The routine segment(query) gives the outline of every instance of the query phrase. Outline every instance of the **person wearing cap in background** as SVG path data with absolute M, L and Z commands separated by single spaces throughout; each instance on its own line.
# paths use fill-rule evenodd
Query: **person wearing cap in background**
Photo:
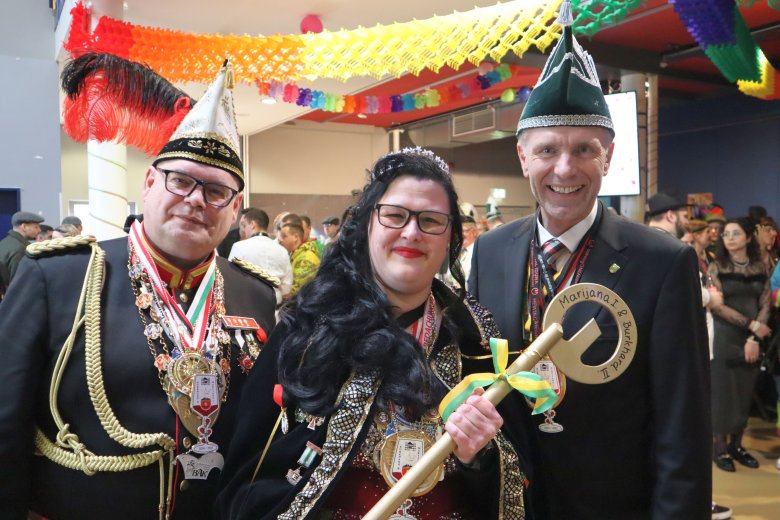
M 705 221 L 707 222 L 711 236 L 711 243 L 707 252 L 714 256 L 714 249 L 717 242 L 721 240 L 721 236 L 726 224 L 726 220 L 723 208 L 719 205 L 713 203 L 708 205 L 701 210 Z
M 689 204 L 661 191 L 648 199 L 647 204 L 645 218 L 649 227 L 663 231 L 680 240 L 687 231 L 686 227 L 688 223 L 688 212 Z
M 63 218 L 61 225 L 71 225 L 75 227 L 77 231 L 77 235 L 82 234 L 83 230 L 83 226 L 82 222 L 80 218 L 76 216 L 71 215 Z
M 323 241 L 323 245 L 327 245 L 335 240 L 339 230 L 339 226 L 340 222 L 339 218 L 335 216 L 327 216 L 322 222 L 323 231 L 324 235 Z
M 602 385 L 581 384 L 565 376 L 549 358 L 541 361 L 533 371 L 545 376 L 560 396 L 555 408 L 514 426 L 531 442 L 530 453 L 537 453 L 529 479 L 530 508 L 537 519 L 598 519 L 709 520 L 712 511 L 710 441 L 709 380 L 706 332 L 695 252 L 677 239 L 610 213 L 597 199 L 603 176 L 607 175 L 613 148 L 614 129 L 593 61 L 572 36 L 571 3 L 562 3 L 560 22 L 566 27 L 525 106 L 518 125 L 518 156 L 539 208 L 535 215 L 516 220 L 477 238 L 468 289 L 494 316 L 512 351 L 522 350 L 541 333 L 547 295 L 579 282 L 602 284 L 616 293 L 632 311 L 636 326 L 633 361 L 619 377 Z M 593 366 L 605 362 L 616 349 L 618 326 L 609 314 L 589 305 L 575 305 L 567 311 L 562 326 L 568 337 L 595 317 L 602 334 L 583 355 L 582 361 Z
M 118 120 L 133 123 L 145 117 L 141 132 L 150 139 L 149 128 L 171 128 L 160 137 L 155 158 L 143 181 L 144 219 L 130 221 L 129 236 L 99 243 L 84 235 L 31 245 L 0 308 L 0 336 L 11 339 L 0 346 L 0 456 L 4 470 L 0 475 L 0 500 L 4 519 L 27 519 L 28 510 L 47 518 L 89 520 L 94 519 L 209 518 L 222 463 L 237 419 L 237 405 L 246 376 L 274 323 L 275 282 L 250 265 L 215 256 L 215 249 L 239 214 L 244 180 L 230 86 L 231 70 L 227 63 L 199 102 L 191 106 L 191 99 L 146 67 L 108 55 L 86 54 L 65 66 L 62 85 L 73 98 L 98 86 L 102 94 L 88 101 L 108 105 L 83 107 L 76 117 L 83 124 L 93 114 L 124 113 Z M 174 122 L 149 121 L 150 114 L 163 114 Z M 123 126 L 116 131 L 128 136 L 132 132 Z
M 0 240 L 0 295 L 9 287 L 10 282 L 14 277 L 18 266 L 24 255 L 27 245 L 34 241 L 41 230 L 40 224 L 44 221 L 43 217 L 34 213 L 23 211 L 12 214 L 12 230 L 8 231 L 7 236 Z

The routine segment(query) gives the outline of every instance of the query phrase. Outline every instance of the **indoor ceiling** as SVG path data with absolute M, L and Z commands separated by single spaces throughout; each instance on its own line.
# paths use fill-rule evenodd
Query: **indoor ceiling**
M 200 33 L 267 35 L 298 33 L 301 20 L 308 14 L 319 15 L 326 29 L 335 30 L 428 18 L 495 4 L 495 0 L 399 0 L 391 3 L 374 0 L 235 0 L 219 3 L 200 0 L 126 0 L 123 20 L 136 24 Z M 718 94 L 723 91 L 737 92 L 737 87 L 727 81 L 697 45 L 667 0 L 647 0 L 643 6 L 634 10 L 619 24 L 603 28 L 591 39 L 580 37 L 579 42 L 594 56 L 604 80 L 618 79 L 623 71 L 639 71 L 659 74 L 659 84 L 662 100 Z M 365 118 L 308 109 L 285 103 L 262 104 L 256 88 L 242 85 L 237 88 L 235 99 L 240 133 L 252 134 L 298 118 L 314 121 L 362 124 L 386 128 L 478 104 L 500 97 L 502 90 L 534 84 L 546 57 L 532 49 L 521 60 L 512 54 L 501 61 L 516 65 L 512 78 L 469 99 L 439 107 L 398 113 L 369 115 Z M 397 79 L 354 78 L 345 82 L 334 80 L 319 80 L 299 85 L 331 93 L 384 96 L 417 92 L 433 86 L 440 87 L 463 82 L 476 73 L 475 65 L 465 64 L 456 70 L 445 67 L 437 75 L 425 69 L 419 76 L 408 75 Z M 764 0 L 741 10 L 742 16 L 765 55 L 776 67 L 780 67 L 780 11 L 767 6 Z M 197 98 L 203 92 L 203 85 L 187 85 L 185 89 Z

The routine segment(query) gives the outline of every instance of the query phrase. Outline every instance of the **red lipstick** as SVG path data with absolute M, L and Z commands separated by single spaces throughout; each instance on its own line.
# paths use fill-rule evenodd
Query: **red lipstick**
M 423 256 L 424 254 L 423 252 L 417 249 L 405 247 L 397 247 L 392 250 L 395 254 L 396 253 L 405 258 L 417 258 Z

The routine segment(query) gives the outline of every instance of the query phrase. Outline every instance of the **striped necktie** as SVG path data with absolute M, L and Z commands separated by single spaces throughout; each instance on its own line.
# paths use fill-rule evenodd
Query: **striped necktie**
M 554 274 L 557 272 L 556 266 L 556 262 L 558 258 L 563 252 L 567 250 L 566 246 L 561 241 L 556 238 L 551 238 L 542 245 L 541 252 L 542 258 L 549 273 Z

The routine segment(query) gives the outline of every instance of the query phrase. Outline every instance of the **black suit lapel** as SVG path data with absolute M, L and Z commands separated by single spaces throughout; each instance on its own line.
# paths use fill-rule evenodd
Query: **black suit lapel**
M 510 350 L 515 350 L 524 346 L 522 342 L 523 334 L 523 316 L 522 309 L 525 298 L 527 266 L 531 238 L 534 228 L 535 218 L 531 217 L 522 222 L 505 251 L 504 267 L 505 287 L 504 286 L 505 295 L 503 300 L 507 308 L 505 314 L 508 318 L 508 330 L 502 332 L 508 338 L 516 340 L 518 344 L 510 344 Z
M 629 260 L 625 246 L 620 239 L 615 225 L 620 217 L 613 215 L 602 206 L 600 210 L 602 214 L 601 221 L 594 237 L 594 244 L 591 250 L 580 282 L 598 284 L 614 290 Z M 584 325 L 587 320 L 594 316 L 584 316 L 584 312 L 594 312 L 585 305 L 575 305 L 567 314 L 565 321 L 572 322 L 578 326 Z M 606 311 L 602 309 L 598 311 L 597 316 Z M 569 331 L 565 331 L 565 335 L 570 336 Z

